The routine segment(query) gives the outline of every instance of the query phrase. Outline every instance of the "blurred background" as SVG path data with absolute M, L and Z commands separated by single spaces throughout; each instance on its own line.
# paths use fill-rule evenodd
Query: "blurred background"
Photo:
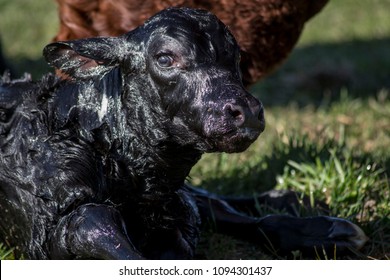
M 307 23 L 299 42 L 287 60 L 274 72 L 251 88 L 251 92 L 265 104 L 267 127 L 263 135 L 243 154 L 229 154 L 206 155 L 194 168 L 189 179 L 190 183 L 228 194 L 251 194 L 272 189 L 292 189 L 328 203 L 332 215 L 347 218 L 359 224 L 370 237 L 369 244 L 360 252 L 356 252 L 352 258 L 390 259 L 390 193 L 389 180 L 390 170 L 390 0 L 331 0 L 320 13 Z M 51 71 L 42 60 L 41 53 L 43 48 L 58 32 L 58 19 L 55 2 L 50 0 L 0 0 L 0 36 L 4 57 L 17 77 L 28 71 L 34 79 L 39 79 L 44 72 Z M 209 232 L 203 240 L 199 254 L 201 258 L 263 258 L 276 257 L 261 253 L 253 245 Z M 272 211 L 259 206 L 260 214 Z M 301 215 L 313 214 L 302 211 Z
M 283 104 L 294 102 L 304 105 L 308 102 L 317 102 L 323 99 L 332 97 L 336 98 L 342 88 L 346 88 L 351 96 L 365 96 L 374 94 L 382 89 L 390 87 L 390 47 L 390 0 L 365 0 L 361 1 L 347 0 L 331 0 L 323 10 L 308 23 L 295 50 L 285 63 L 274 73 L 254 87 L 253 91 L 260 94 L 264 103 L 272 105 Z M 42 61 L 41 54 L 42 49 L 54 37 L 58 30 L 58 19 L 55 1 L 49 0 L 38 1 L 20 0 L 11 1 L 7 0 L 0 0 L 0 37 L 6 58 L 11 62 L 16 74 L 20 75 L 26 71 L 32 73 L 35 78 L 39 78 L 47 69 Z

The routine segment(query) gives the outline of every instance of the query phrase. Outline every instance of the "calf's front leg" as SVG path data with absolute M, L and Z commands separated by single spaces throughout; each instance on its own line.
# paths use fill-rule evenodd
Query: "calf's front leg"
M 144 259 L 128 238 L 122 218 L 119 212 L 111 206 L 98 204 L 85 204 L 60 219 L 59 223 L 53 231 L 49 241 L 49 254 L 51 259 Z
M 286 215 L 268 215 L 260 218 L 247 215 L 238 211 L 229 202 L 231 201 L 233 205 L 237 204 L 242 208 L 246 208 L 244 204 L 248 203 L 248 209 L 252 207 L 253 202 L 251 199 L 245 200 L 225 200 L 214 194 L 189 188 L 188 190 L 194 195 L 203 221 L 210 221 L 218 232 L 232 235 L 250 241 L 256 242 L 274 252 L 281 254 L 288 254 L 293 251 L 299 250 L 306 255 L 312 256 L 321 255 L 325 252 L 327 256 L 333 256 L 336 249 L 338 255 L 349 253 L 351 249 L 360 249 L 366 242 L 367 238 L 363 231 L 356 225 L 346 220 L 338 218 L 325 216 L 319 216 L 303 218 Z

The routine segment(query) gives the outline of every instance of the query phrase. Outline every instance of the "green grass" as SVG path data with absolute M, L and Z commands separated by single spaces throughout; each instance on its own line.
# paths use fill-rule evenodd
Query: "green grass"
M 3 260 L 14 259 L 12 252 L 13 250 L 8 248 L 2 244 L 0 244 L 0 260 Z
M 300 46 L 305 46 L 315 44 L 324 44 L 344 42 L 356 40 L 368 40 L 388 38 L 390 26 L 390 19 L 388 16 L 388 11 L 390 8 L 390 2 L 385 0 L 364 0 L 360 1 L 350 0 L 331 0 L 321 13 L 312 19 L 311 23 L 305 27 L 305 31 L 300 40 Z
M 250 195 L 271 189 L 292 189 L 306 194 L 313 200 L 321 200 L 327 203 L 332 215 L 349 219 L 362 227 L 370 239 L 362 250 L 351 255 L 350 259 L 390 259 L 390 253 L 390 90 L 390 19 L 388 15 L 390 0 L 359 1 L 353 0 L 331 0 L 324 10 L 308 24 L 298 45 L 289 58 L 277 71 L 253 87 L 251 91 L 263 101 L 266 111 L 267 128 L 260 138 L 245 152 L 240 154 L 206 154 L 192 171 L 189 180 L 192 184 L 226 194 L 245 194 Z M 5 51 L 18 72 L 32 71 L 35 78 L 47 70 L 40 57 L 41 49 L 57 32 L 57 19 L 54 1 L 0 0 L 0 33 Z M 197 254 L 201 259 L 264 259 L 281 257 L 265 253 L 252 244 L 205 230 Z M 0 258 L 13 257 L 3 245 L 0 249 Z M 302 217 L 311 214 L 301 210 Z M 301 258 L 300 253 L 295 251 L 295 258 Z
M 56 4 L 54 0 L 43 0 L 39 1 L 23 0 L 10 1 L 8 0 L 0 0 L 0 36 L 5 54 L 14 67 L 16 74 L 21 76 L 25 72 L 29 72 L 33 74 L 33 78 L 38 79 L 41 75 L 49 70 L 42 58 L 42 50 L 45 45 L 50 42 L 58 30 L 58 18 L 56 8 Z
M 390 246 L 390 220 L 388 219 L 390 200 L 390 187 L 386 169 L 376 159 L 366 155 L 355 155 L 348 148 L 337 146 L 327 149 L 328 157 L 324 159 L 316 155 L 313 161 L 308 160 L 299 162 L 291 160 L 288 160 L 282 175 L 278 176 L 276 189 L 293 189 L 302 192 L 310 197 L 311 201 L 318 200 L 326 201 L 330 209 L 330 215 L 346 218 L 360 225 L 371 239 L 367 247 L 362 253 L 357 255 L 364 258 L 368 257 L 373 258 L 390 258 L 389 252 Z

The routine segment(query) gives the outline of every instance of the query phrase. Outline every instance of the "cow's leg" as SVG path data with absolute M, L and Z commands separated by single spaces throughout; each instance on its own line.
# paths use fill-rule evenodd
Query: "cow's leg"
M 256 216 L 262 208 L 271 209 L 278 211 L 284 211 L 291 215 L 298 216 L 302 209 L 313 212 L 324 214 L 329 214 L 329 210 L 327 205 L 320 201 L 311 201 L 309 197 L 300 193 L 288 190 L 271 190 L 257 195 L 251 196 L 236 197 L 228 196 L 224 196 L 206 191 L 207 190 L 186 186 L 190 192 L 195 194 L 199 197 L 213 198 L 217 200 L 221 200 L 226 202 L 238 211 L 252 216 Z
M 356 225 L 346 220 L 332 217 L 322 216 L 304 218 L 300 218 L 286 215 L 270 215 L 260 218 L 249 216 L 239 212 L 226 201 L 219 198 L 218 196 L 190 188 L 196 199 L 198 207 L 202 217 L 203 222 L 208 221 L 212 222 L 216 230 L 222 233 L 230 234 L 246 240 L 257 242 L 271 250 L 283 254 L 297 250 L 310 255 L 325 252 L 329 255 L 333 255 L 336 248 L 338 254 L 343 254 L 348 252 L 352 249 L 360 249 L 366 242 L 367 238 L 363 231 Z
M 124 224 L 121 216 L 117 210 L 110 206 L 95 204 L 87 204 L 79 207 L 66 216 L 62 217 L 57 226 L 51 234 L 49 244 L 50 258 L 55 259 L 72 259 L 76 258 L 87 259 L 141 259 L 143 258 L 133 245 L 127 236 Z

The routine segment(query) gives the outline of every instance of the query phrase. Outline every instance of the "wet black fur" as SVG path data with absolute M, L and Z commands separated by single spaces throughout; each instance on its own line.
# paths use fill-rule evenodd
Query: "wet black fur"
M 239 152 L 246 149 L 264 129 L 263 105 L 243 88 L 239 71 L 239 48 L 227 28 L 214 16 L 204 11 L 173 8 L 161 12 L 139 28 L 123 36 L 114 38 L 95 38 L 49 44 L 43 53 L 49 64 L 61 71 L 68 79 L 61 80 L 50 74 L 37 83 L 26 78 L 14 81 L 2 81 L 0 92 L 0 237 L 20 255 L 34 259 L 62 259 L 85 258 L 112 259 L 167 258 L 193 258 L 202 220 L 212 220 L 221 231 L 264 244 L 270 241 L 282 251 L 300 249 L 307 252 L 319 245 L 331 250 L 334 244 L 342 244 L 341 250 L 354 245 L 350 238 L 358 235 L 355 226 L 346 221 L 327 217 L 301 219 L 282 215 L 254 218 L 238 212 L 234 205 L 253 212 L 255 202 L 277 203 L 293 195 L 287 192 L 276 199 L 268 194 L 246 199 L 228 199 L 187 186 L 184 182 L 191 168 L 205 152 Z M 334 228 L 343 229 L 341 242 Z M 282 203 L 279 208 L 285 208 L 288 203 Z

